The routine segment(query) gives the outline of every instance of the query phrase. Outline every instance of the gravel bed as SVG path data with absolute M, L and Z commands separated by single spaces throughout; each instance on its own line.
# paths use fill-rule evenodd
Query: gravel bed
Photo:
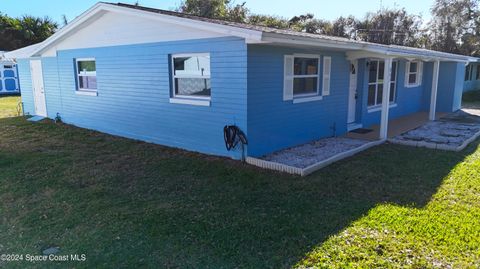
M 365 140 L 355 139 L 343 137 L 332 137 L 323 139 L 272 153 L 261 158 L 262 159 L 268 161 L 275 162 L 299 168 L 305 168 L 309 166 L 320 162 L 341 153 L 354 149 L 370 142 Z
M 396 140 L 411 141 L 419 142 L 419 141 L 436 144 L 442 144 L 454 146 L 460 146 L 465 141 L 480 131 L 480 117 L 475 115 L 470 114 L 463 111 L 458 111 L 447 116 L 437 121 L 429 122 L 417 128 L 395 137 Z

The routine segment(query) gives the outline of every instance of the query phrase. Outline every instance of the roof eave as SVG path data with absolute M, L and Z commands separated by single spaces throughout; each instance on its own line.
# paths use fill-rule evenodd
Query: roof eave
M 302 45 L 326 48 L 343 49 L 349 51 L 363 51 L 380 55 L 387 57 L 399 57 L 416 59 L 448 61 L 463 62 L 467 63 L 470 62 L 478 61 L 478 59 L 473 57 L 448 53 L 433 51 L 412 51 L 408 48 L 404 49 L 397 47 L 393 48 L 387 45 L 362 42 L 354 42 L 317 38 L 297 36 L 275 33 L 264 33 L 262 40 L 263 42 L 280 43 L 294 45 Z

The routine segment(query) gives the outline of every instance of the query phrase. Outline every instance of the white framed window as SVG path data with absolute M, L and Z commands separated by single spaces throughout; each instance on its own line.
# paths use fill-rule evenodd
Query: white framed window
M 407 61 L 405 71 L 405 86 L 408 87 L 415 87 L 420 86 L 422 82 L 423 68 L 423 62 L 419 61 Z
M 187 54 L 175 54 L 171 56 L 171 62 L 172 70 L 171 74 L 172 78 L 172 82 L 171 103 L 177 103 L 199 105 L 209 105 L 211 97 L 211 80 L 210 57 L 210 53 L 191 53 Z
M 319 71 L 320 57 L 317 55 L 294 55 L 293 62 L 293 97 L 303 97 L 314 96 L 319 94 Z
M 330 81 L 331 57 L 325 56 L 324 59 L 322 80 L 323 89 L 320 93 L 320 83 L 321 55 L 305 54 L 284 55 L 284 101 L 291 100 L 295 103 L 300 103 L 321 100 L 323 95 L 329 95 Z
M 382 103 L 384 79 L 384 72 L 385 62 L 381 60 L 370 60 L 368 64 L 368 91 L 367 106 L 370 108 L 379 107 Z M 394 104 L 396 100 L 397 68 L 397 62 L 393 60 L 392 65 L 391 74 L 389 83 L 390 87 L 390 93 L 389 100 L 390 104 Z
M 96 61 L 95 58 L 78 58 L 74 60 L 76 64 L 77 87 L 77 91 L 92 92 L 96 93 L 97 89 Z

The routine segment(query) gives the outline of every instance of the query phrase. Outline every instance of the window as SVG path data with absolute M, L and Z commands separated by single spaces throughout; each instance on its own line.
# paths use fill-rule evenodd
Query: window
M 479 80 L 480 78 L 480 66 L 478 65 L 477 64 L 476 75 L 476 80 Z
M 472 73 L 472 65 L 470 64 L 466 66 L 465 71 L 465 76 L 464 80 L 467 81 L 471 80 L 472 76 L 471 77 Z
M 293 93 L 294 97 L 301 96 L 318 95 L 319 85 L 319 57 L 305 57 L 294 57 L 293 78 Z
M 172 91 L 172 97 L 176 98 L 195 99 L 205 99 L 209 100 L 211 96 L 211 87 L 210 54 L 206 53 L 200 53 L 198 54 L 182 54 L 172 55 L 172 80 L 173 84 Z
M 406 70 L 405 74 L 406 74 L 405 82 L 405 86 L 408 87 L 415 87 L 420 86 L 422 82 L 423 64 L 422 62 L 418 61 L 411 61 L 406 63 Z
M 370 60 L 368 67 L 369 72 L 368 89 L 368 107 L 378 106 L 382 104 L 382 100 L 384 79 L 384 69 L 385 65 L 384 61 L 374 60 Z M 390 94 L 389 99 L 390 103 L 395 103 L 396 93 L 397 67 L 397 62 L 392 62 L 392 66 L 390 82 Z
M 82 59 L 76 59 L 77 84 L 77 91 L 86 91 L 95 92 L 97 89 L 96 65 L 95 58 L 84 58 Z
M 291 55 L 284 55 L 284 67 L 283 100 L 288 101 L 292 100 L 294 104 L 299 103 L 309 102 L 322 100 L 324 96 L 330 95 L 330 81 L 332 62 L 332 57 L 328 56 L 323 56 L 311 54 L 295 54 Z M 323 71 L 321 70 L 320 65 L 323 60 L 322 67 Z M 319 83 L 322 83 L 321 88 Z M 323 91 L 320 94 L 320 89 Z

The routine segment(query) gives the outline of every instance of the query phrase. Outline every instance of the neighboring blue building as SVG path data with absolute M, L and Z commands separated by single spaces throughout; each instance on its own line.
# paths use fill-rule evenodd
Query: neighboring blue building
M 1 60 L 0 58 L 0 95 L 5 95 L 16 94 L 20 93 L 19 83 L 18 82 L 17 67 L 15 62 L 10 60 L 5 60 L 7 59 Z
M 241 150 L 226 151 L 223 129 L 225 125 L 236 125 L 243 131 L 248 139 L 246 155 L 255 157 L 320 138 L 344 134 L 349 130 L 381 123 L 380 138 L 385 139 L 389 120 L 421 111 L 435 115 L 435 111 L 451 112 L 460 109 L 465 65 L 474 58 L 427 50 L 375 44 L 319 35 L 309 34 L 202 18 L 178 13 L 123 4 L 98 3 L 45 41 L 38 45 L 27 55 L 17 56 L 24 105 L 26 113 L 54 118 L 58 115 L 67 123 L 112 134 L 210 154 L 240 158 Z
M 466 92 L 476 90 L 480 90 L 480 63 L 478 62 L 472 62 L 465 67 L 464 86 L 464 90 L 462 91 Z

